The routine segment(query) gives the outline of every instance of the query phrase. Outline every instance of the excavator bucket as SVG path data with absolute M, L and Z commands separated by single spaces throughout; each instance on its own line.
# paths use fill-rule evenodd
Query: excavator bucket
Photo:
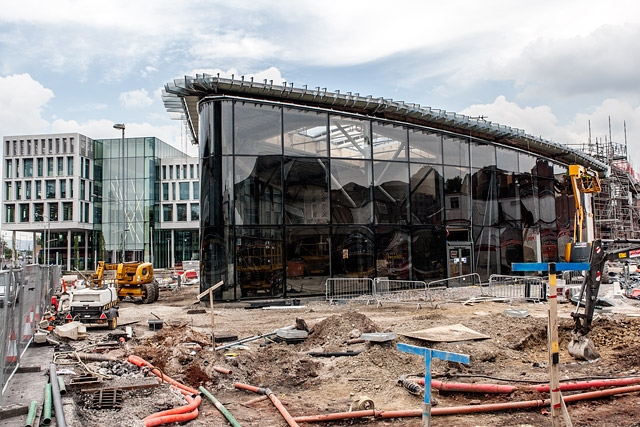
M 594 343 L 588 338 L 584 336 L 577 334 L 572 334 L 572 338 L 568 345 L 568 351 L 571 356 L 577 359 L 590 361 L 595 360 L 600 358 L 600 355 L 596 349 Z

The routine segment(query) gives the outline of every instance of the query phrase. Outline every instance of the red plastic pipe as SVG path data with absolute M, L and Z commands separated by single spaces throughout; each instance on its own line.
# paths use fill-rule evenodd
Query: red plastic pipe
M 519 389 L 524 390 L 534 390 L 540 392 L 549 392 L 549 384 L 529 385 L 521 387 L 506 385 L 475 383 L 450 383 L 432 380 L 431 387 L 441 391 L 454 392 L 463 392 L 501 394 L 509 394 Z M 596 380 L 568 383 L 561 383 L 559 387 L 561 391 L 570 391 L 583 390 L 591 388 L 605 388 L 617 386 L 624 386 L 636 384 L 640 384 L 640 377 L 631 377 L 627 378 L 623 378 Z M 417 379 L 418 384 L 424 385 L 424 378 Z
M 149 367 L 152 373 L 156 375 L 160 380 L 162 382 L 166 382 L 188 392 L 193 395 L 197 395 L 200 393 L 198 391 L 179 382 L 166 375 L 156 368 L 150 363 L 139 357 L 134 355 L 130 355 L 127 359 L 129 362 L 134 364 L 140 367 Z
M 230 375 L 234 372 L 231 370 L 226 368 L 215 366 L 214 365 L 213 370 L 224 374 Z
M 302 416 L 294 418 L 296 422 L 301 423 L 321 422 L 361 418 L 366 417 L 383 418 L 422 417 L 422 410 L 405 410 L 391 411 L 367 410 L 365 411 L 358 411 L 317 415 Z M 504 410 L 522 409 L 549 406 L 551 402 L 549 398 L 544 400 L 537 400 L 479 405 L 474 405 L 444 408 L 444 407 L 431 408 L 431 415 L 445 415 L 462 414 L 486 412 L 494 412 Z M 640 392 L 640 385 L 629 386 L 576 394 L 574 395 L 563 397 L 566 403 L 611 396 L 625 393 Z
M 479 393 L 502 394 L 509 394 L 513 392 L 517 389 L 516 386 L 492 384 L 470 383 L 447 383 L 435 380 L 431 380 L 431 387 L 441 391 L 454 392 L 468 392 Z M 424 379 L 422 378 L 420 382 L 424 386 Z
M 592 380 L 580 382 L 566 383 L 560 383 L 559 387 L 561 391 L 569 391 L 582 390 L 592 388 L 606 388 L 616 386 L 625 386 L 637 384 L 640 384 L 640 377 L 632 377 L 628 378 L 605 379 L 599 380 Z M 524 388 L 532 388 L 539 392 L 549 392 L 549 384 L 541 384 L 539 385 L 529 386 Z
M 287 423 L 291 427 L 298 427 L 298 424 L 288 411 L 273 392 L 268 388 L 257 387 L 245 384 L 239 383 L 235 383 L 234 385 L 236 388 L 251 391 L 260 394 L 267 395 L 278 410 L 281 414 Z
M 200 403 L 202 397 L 198 396 L 194 399 L 189 396 L 184 396 L 187 400 L 191 399 L 194 403 L 198 403 L 193 410 L 188 412 L 178 413 L 161 416 L 157 416 L 150 418 L 148 417 L 143 420 L 145 427 L 152 427 L 164 424 L 175 423 L 179 423 L 189 421 L 194 419 L 199 415 L 198 406 Z M 190 406 L 192 402 L 190 404 L 181 408 L 184 408 Z M 180 408 L 174 408 L 177 409 L 182 409 Z

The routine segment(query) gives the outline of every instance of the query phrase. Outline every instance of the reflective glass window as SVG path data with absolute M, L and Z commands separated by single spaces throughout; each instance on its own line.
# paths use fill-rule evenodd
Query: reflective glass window
M 286 224 L 327 224 L 330 218 L 329 208 L 328 173 L 327 160 L 304 158 L 285 158 L 284 169 L 286 173 L 286 186 L 284 215 Z
M 410 246 L 409 244 L 410 236 L 408 230 L 400 227 L 376 227 L 375 232 L 375 247 L 377 248 L 376 269 L 376 273 L 378 277 L 385 277 L 391 280 L 410 280 L 411 270 L 409 251 Z
M 376 223 L 383 224 L 404 224 L 408 223 L 408 190 L 409 170 L 407 163 L 403 162 L 385 162 L 379 161 L 374 163 L 374 179 L 373 188 L 375 200 L 375 217 Z
M 235 102 L 234 119 L 235 154 L 241 154 L 256 155 L 257 153 L 266 154 L 282 154 L 282 131 L 281 108 L 274 106 L 250 103 L 246 102 Z
M 327 113 L 301 110 L 290 108 L 285 108 L 283 112 L 284 140 L 284 155 L 327 157 L 327 131 L 328 117 Z
M 187 221 L 187 205 L 182 203 L 178 203 L 180 204 L 176 204 L 176 217 L 177 221 Z
M 329 146 L 330 144 L 330 153 L 331 157 L 336 157 L 360 159 L 371 159 L 371 148 L 370 121 L 331 115 L 329 127 L 330 137 Z
M 372 222 L 373 216 L 372 212 L 371 181 L 371 162 L 362 160 L 335 159 L 331 163 L 331 208 L 332 222 L 339 224 L 363 224 Z
M 375 246 L 374 233 L 369 229 L 365 227 L 334 227 L 332 231 L 331 247 L 332 255 L 332 277 L 373 277 L 375 274 Z
M 457 137 L 452 137 L 448 135 L 444 135 L 443 140 L 443 160 L 444 164 L 463 166 L 469 166 L 469 144 L 466 139 L 462 139 Z
M 278 228 L 237 228 L 236 233 L 236 239 L 235 252 L 237 283 L 240 289 L 242 297 L 253 296 L 275 296 L 282 293 L 284 282 L 284 264 L 282 231 Z
M 191 217 L 190 220 L 193 221 L 198 221 L 200 217 L 199 212 L 200 214 L 199 204 L 197 203 L 194 203 L 190 204 L 191 213 Z
M 406 160 L 407 156 L 407 127 L 388 123 L 372 122 L 372 140 L 373 158 L 376 160 Z
M 474 140 L 471 144 L 471 159 L 472 167 L 480 169 L 487 167 L 492 167 L 496 165 L 496 151 L 494 145 L 477 141 Z
M 445 217 L 448 225 L 451 223 L 458 225 L 465 226 L 470 223 L 470 184 L 469 169 L 467 168 L 452 166 L 444 166 L 444 173 L 445 210 Z
M 282 156 L 261 156 L 259 157 L 236 157 L 235 166 L 235 200 L 236 224 L 280 224 L 282 220 L 282 185 L 281 170 Z
M 443 197 L 444 183 L 442 166 L 421 164 L 410 164 L 410 171 L 411 216 L 412 224 L 441 224 L 444 216 L 444 195 Z

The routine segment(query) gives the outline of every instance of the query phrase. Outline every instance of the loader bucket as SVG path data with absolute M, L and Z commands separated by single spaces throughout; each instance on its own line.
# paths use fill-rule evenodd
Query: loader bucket
M 582 335 L 572 334 L 572 338 L 569 343 L 567 348 L 570 355 L 577 359 L 590 361 L 595 360 L 600 358 L 600 355 L 596 349 L 594 343 L 589 339 Z

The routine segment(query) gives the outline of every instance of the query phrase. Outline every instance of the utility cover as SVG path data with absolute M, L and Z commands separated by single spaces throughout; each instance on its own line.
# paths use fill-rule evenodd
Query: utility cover
M 400 334 L 412 338 L 432 342 L 450 342 L 487 339 L 490 337 L 473 330 L 461 324 L 456 324 L 450 325 L 436 327 L 412 332 L 402 333 Z

